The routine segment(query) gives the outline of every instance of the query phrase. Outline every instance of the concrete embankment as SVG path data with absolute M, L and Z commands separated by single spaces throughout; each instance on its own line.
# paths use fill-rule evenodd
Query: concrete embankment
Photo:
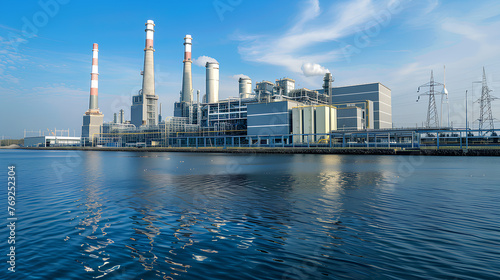
M 186 148 L 176 147 L 155 147 L 141 148 L 129 147 L 125 148 L 107 147 L 48 147 L 46 148 L 21 148 L 28 150 L 71 150 L 94 151 L 117 151 L 140 152 L 187 152 L 210 153 L 257 153 L 280 154 L 344 154 L 367 155 L 414 155 L 437 156 L 500 156 L 500 149 L 494 149 L 476 148 L 467 150 L 463 149 L 411 149 L 389 148 L 299 148 L 263 147 L 229 147 L 225 148 L 219 147 Z

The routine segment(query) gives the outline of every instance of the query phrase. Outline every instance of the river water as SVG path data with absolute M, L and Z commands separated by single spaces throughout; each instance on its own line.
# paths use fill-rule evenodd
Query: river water
M 8 272 L 9 230 L 5 225 L 0 228 L 1 279 L 386 279 L 500 279 L 500 157 L 446 157 L 323 155 L 255 155 L 225 154 L 0 150 L 1 181 L 4 186 L 0 194 L 0 220 L 7 225 L 7 174 L 9 165 L 16 165 L 16 184 L 15 273 Z

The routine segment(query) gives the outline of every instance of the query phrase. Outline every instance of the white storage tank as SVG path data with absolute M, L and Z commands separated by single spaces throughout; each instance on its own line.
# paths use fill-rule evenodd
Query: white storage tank
M 250 78 L 246 77 L 241 77 L 239 80 L 239 90 L 240 98 L 250 98 L 252 94 L 252 81 Z

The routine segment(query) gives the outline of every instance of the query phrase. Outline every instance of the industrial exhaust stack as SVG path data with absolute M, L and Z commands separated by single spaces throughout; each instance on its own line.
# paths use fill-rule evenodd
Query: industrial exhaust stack
M 215 103 L 219 101 L 219 63 L 217 62 L 207 62 L 206 65 L 206 102 L 209 103 Z
M 82 136 L 84 138 L 88 138 L 88 142 L 93 142 L 93 138 L 97 136 L 101 131 L 101 127 L 103 124 L 103 114 L 99 111 L 98 104 L 98 44 L 94 43 L 92 53 L 91 83 L 90 90 L 89 108 L 83 117 Z
M 124 114 L 124 110 L 122 109 L 120 109 L 119 112 L 119 123 L 124 124 L 125 122 Z
M 184 65 L 183 80 L 183 84 L 181 98 L 180 102 L 193 102 L 192 76 L 192 62 L 191 57 L 192 39 L 191 35 L 186 35 L 184 39 L 184 59 L 183 61 Z
M 328 97 L 329 102 L 328 102 L 331 106 L 332 100 L 332 84 L 334 80 L 331 73 L 327 72 L 329 73 L 326 73 L 323 80 L 324 82 L 323 86 L 324 94 L 326 94 Z
M 154 25 L 155 27 L 154 21 L 148 20 L 145 25 L 146 39 L 144 61 L 144 68 L 142 72 L 143 78 L 143 83 L 141 92 L 137 95 L 133 97 L 133 103 L 131 109 L 131 123 L 137 127 L 144 126 L 154 126 L 158 124 L 158 115 L 157 110 L 158 96 L 155 95 L 154 62 Z
M 91 87 L 90 92 L 89 113 L 100 113 L 98 107 L 98 53 L 98 44 L 94 43 L 93 46 L 92 68 L 91 73 Z
M 143 80 L 142 95 L 155 95 L 154 72 L 154 50 L 153 46 L 154 34 L 154 29 L 155 23 L 151 20 L 146 21 L 146 45 L 144 51 L 145 51 L 144 62 L 143 76 Z

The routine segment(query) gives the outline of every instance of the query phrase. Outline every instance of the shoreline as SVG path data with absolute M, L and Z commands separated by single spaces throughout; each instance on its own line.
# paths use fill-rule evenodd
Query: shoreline
M 271 147 L 203 147 L 196 148 L 192 147 L 147 147 L 143 148 L 131 147 L 124 147 L 120 148 L 114 147 L 32 147 L 21 147 L 17 149 L 30 150 L 69 150 L 92 151 L 110 151 L 133 152 L 183 152 L 206 153 L 252 153 L 275 154 L 341 154 L 364 155 L 411 155 L 434 156 L 500 156 L 500 149 L 477 148 L 461 149 L 438 149 L 434 148 L 416 149 L 386 148 L 331 148 L 327 147 L 307 148 L 293 148 Z

